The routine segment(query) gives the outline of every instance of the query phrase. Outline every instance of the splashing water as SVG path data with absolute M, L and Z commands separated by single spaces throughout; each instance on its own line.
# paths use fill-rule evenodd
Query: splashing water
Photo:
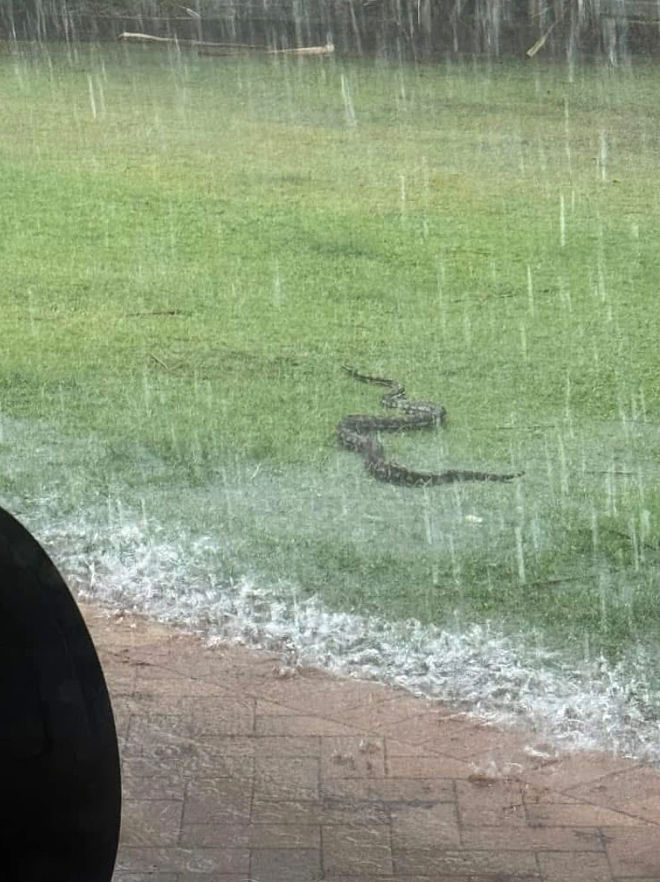
M 66 501 L 67 489 L 64 485 L 45 497 L 3 499 L 3 504 L 18 516 L 47 548 L 78 597 L 118 610 L 146 613 L 160 621 L 179 624 L 201 633 L 211 643 L 227 640 L 278 651 L 290 661 L 321 666 L 333 672 L 381 680 L 451 704 L 497 723 L 521 723 L 571 749 L 601 749 L 660 763 L 660 725 L 650 712 L 652 688 L 645 678 L 646 651 L 640 648 L 636 657 L 613 667 L 600 657 L 573 666 L 540 645 L 535 635 L 513 639 L 491 625 L 467 625 L 458 630 L 330 610 L 316 597 L 305 597 L 301 587 L 290 581 L 268 582 L 257 572 L 231 574 L 231 542 L 219 527 L 214 533 L 196 534 L 180 523 L 167 524 L 149 515 L 150 501 L 142 497 L 127 503 L 116 487 L 106 502 L 75 504 Z M 519 579 L 526 579 L 522 527 L 516 527 Z M 437 529 L 427 500 L 425 506 L 426 541 L 432 542 Z M 5 450 L 1 453 L 3 473 L 10 476 L 20 470 Z M 31 452 L 43 461 L 49 460 L 48 440 Z M 472 513 L 465 518 L 474 529 L 482 520 Z M 607 587 L 602 585 L 603 615 L 607 616 Z M 9 434 L 15 439 L 18 426 L 12 421 Z M 74 489 L 78 494 L 85 482 L 82 477 Z M 455 579 L 462 579 L 457 559 Z M 33 425 L 27 434 L 35 441 Z

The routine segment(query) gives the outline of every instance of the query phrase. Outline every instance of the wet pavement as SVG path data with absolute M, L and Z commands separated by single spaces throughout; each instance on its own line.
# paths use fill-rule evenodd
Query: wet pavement
M 98 606 L 80 604 L 101 659 L 114 706 L 122 759 L 124 804 L 120 847 L 114 882 L 456 882 L 660 882 L 660 773 L 639 763 L 601 754 L 559 753 L 527 730 L 497 728 L 400 690 L 372 682 L 338 678 L 313 669 L 288 669 L 275 654 L 232 645 L 207 646 L 197 636 L 133 615 L 111 616 Z

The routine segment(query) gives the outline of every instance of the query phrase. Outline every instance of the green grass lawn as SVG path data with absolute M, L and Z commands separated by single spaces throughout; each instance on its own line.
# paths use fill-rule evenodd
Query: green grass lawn
M 657 299 L 660 286 L 659 70 L 642 64 L 623 69 L 516 63 L 401 67 L 368 61 L 214 58 L 135 47 L 0 47 L 0 250 L 1 413 L 30 423 L 23 467 L 0 474 L 4 495 L 60 493 L 63 507 L 121 495 L 143 500 L 166 521 L 223 537 L 220 580 L 250 572 L 265 583 L 292 584 L 302 594 L 318 594 L 330 607 L 452 626 L 490 620 L 576 654 L 605 652 L 613 661 L 658 644 L 660 575 L 660 355 Z M 451 419 L 445 431 L 383 439 L 390 455 L 418 468 L 524 469 L 525 476 L 510 485 L 466 484 L 423 491 L 375 484 L 355 456 L 335 448 L 334 427 L 346 412 L 379 412 L 379 390 L 354 383 L 339 370 L 343 362 L 402 380 L 411 396 L 443 403 Z M 61 437 L 103 439 L 104 456 L 63 458 L 66 481 L 41 473 L 37 442 L 41 425 L 55 426 Z

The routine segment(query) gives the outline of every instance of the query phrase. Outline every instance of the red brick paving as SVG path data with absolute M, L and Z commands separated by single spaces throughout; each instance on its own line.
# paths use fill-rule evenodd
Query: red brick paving
M 332 677 L 316 670 L 287 671 L 274 654 L 233 646 L 205 647 L 197 637 L 138 616 L 109 617 L 95 606 L 80 604 L 105 669 L 113 701 L 122 755 L 124 803 L 121 841 L 114 882 L 494 882 L 660 882 L 660 773 L 642 765 L 600 754 L 556 754 L 551 750 L 524 751 L 535 744 L 533 735 L 522 730 L 505 730 L 464 718 L 445 707 L 378 684 Z

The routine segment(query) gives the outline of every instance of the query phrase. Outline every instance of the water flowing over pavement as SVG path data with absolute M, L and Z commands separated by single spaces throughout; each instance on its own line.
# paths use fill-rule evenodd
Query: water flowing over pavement
M 502 728 L 453 712 L 452 708 L 379 683 L 336 677 L 311 668 L 285 666 L 279 654 L 228 644 L 207 645 L 198 636 L 136 615 L 110 613 L 97 605 L 80 603 L 102 662 L 114 705 L 123 765 L 124 806 L 121 842 L 114 882 L 247 882 L 349 882 L 381 880 L 516 882 L 620 882 L 660 877 L 660 773 L 639 763 L 599 753 L 561 753 L 523 728 Z
M 266 533 L 285 522 L 292 533 L 306 528 L 294 515 L 312 497 L 321 500 L 314 529 L 328 528 L 327 505 L 340 504 L 329 496 L 325 477 L 296 471 L 286 484 L 262 470 L 255 485 L 238 473 L 230 500 L 219 484 L 183 492 L 179 486 L 144 489 L 145 474 L 167 476 L 167 465 L 138 447 L 130 456 L 137 491 L 118 481 L 98 487 L 99 473 L 113 473 L 105 441 L 90 437 L 75 443 L 41 427 L 2 418 L 5 446 L 0 451 L 0 466 L 9 480 L 25 489 L 18 495 L 4 497 L 3 502 L 42 542 L 78 598 L 116 609 L 146 614 L 159 621 L 203 633 L 208 638 L 248 644 L 285 654 L 290 662 L 321 667 L 333 673 L 374 679 L 461 708 L 495 724 L 521 724 L 561 748 L 605 751 L 647 762 L 660 763 L 660 735 L 652 647 L 643 646 L 616 665 L 597 655 L 573 662 L 530 633 L 504 633 L 495 623 L 423 624 L 413 618 L 403 621 L 330 607 L 302 583 L 263 574 L 253 545 L 241 551 L 241 526 L 258 516 L 257 526 Z M 332 569 L 325 575 L 329 581 L 339 577 Z M 56 476 L 46 487 L 43 474 Z M 240 557 L 252 562 L 245 571 Z M 194 520 L 203 511 L 203 524 Z
M 210 537 L 192 537 L 182 527 L 176 540 L 152 530 L 126 512 L 116 530 L 96 530 L 87 514 L 52 527 L 56 520 L 51 511 L 38 530 L 81 599 L 105 604 L 115 609 L 144 613 L 159 621 L 195 630 L 212 640 L 238 642 L 282 653 L 294 663 L 319 666 L 335 674 L 372 678 L 477 714 L 496 724 L 520 723 L 542 734 L 543 738 L 568 749 L 603 750 L 648 762 L 660 761 L 660 724 L 650 706 L 654 686 L 646 680 L 644 650 L 629 665 L 613 666 L 601 657 L 575 666 L 550 649 L 525 644 L 524 635 L 509 637 L 492 625 L 474 624 L 455 632 L 413 621 L 392 622 L 382 618 L 330 610 L 316 597 L 300 598 L 294 586 L 265 584 L 247 578 L 226 583 L 217 577 L 216 542 Z

